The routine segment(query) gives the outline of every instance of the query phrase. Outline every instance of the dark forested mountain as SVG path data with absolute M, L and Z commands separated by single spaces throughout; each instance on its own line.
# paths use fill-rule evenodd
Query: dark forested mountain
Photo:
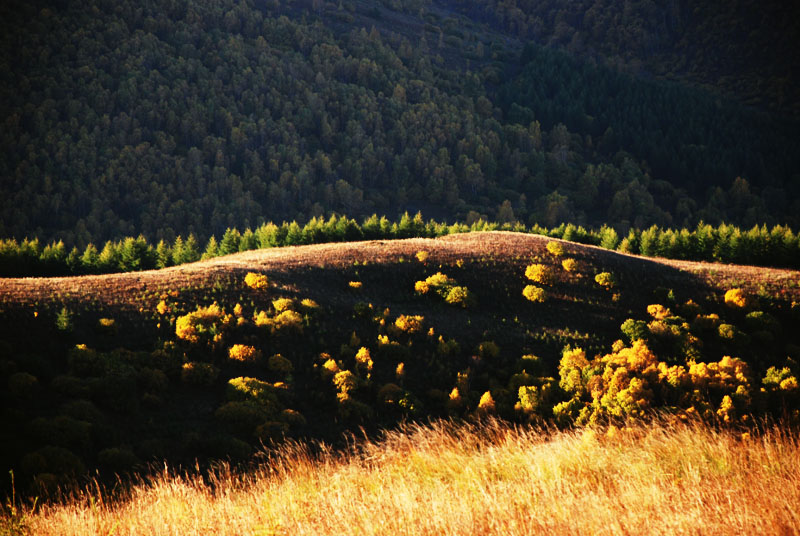
M 310 1 L 87 0 L 83 2 L 12 2 L 0 8 L 0 237 L 62 239 L 80 246 L 143 232 L 151 241 L 194 233 L 200 240 L 231 227 L 344 213 L 354 217 L 422 210 L 425 215 L 448 220 L 465 218 L 471 212 L 502 220 L 555 226 L 562 222 L 618 227 L 729 222 L 741 225 L 800 223 L 800 139 L 797 119 L 796 48 L 791 40 L 798 18 L 763 2 L 757 19 L 751 2 L 689 8 L 681 2 L 583 2 Z
M 657 75 L 712 87 L 751 104 L 758 104 L 798 116 L 800 112 L 800 74 L 796 68 L 800 63 L 800 49 L 797 45 L 797 37 L 800 33 L 800 3 L 775 0 L 747 0 L 692 2 L 685 0 L 573 0 L 566 2 L 555 0 L 455 0 L 450 2 L 463 12 L 523 39 L 546 45 L 562 47 L 574 54 L 593 57 L 633 73 Z

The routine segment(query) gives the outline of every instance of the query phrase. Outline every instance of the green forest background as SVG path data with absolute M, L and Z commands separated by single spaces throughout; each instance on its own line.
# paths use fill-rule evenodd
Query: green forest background
M 148 1 L 90 0 L 78 3 L 62 1 L 9 2 L 0 7 L 0 141 L 0 237 L 66 243 L 66 250 L 143 235 L 152 245 L 191 235 L 200 245 L 230 229 L 256 229 L 265 222 L 326 220 L 335 213 L 362 220 L 374 214 L 396 220 L 407 211 L 445 222 L 488 220 L 554 228 L 565 222 L 596 229 L 606 224 L 623 237 L 632 229 L 697 227 L 699 223 L 740 225 L 800 225 L 800 150 L 796 35 L 800 35 L 798 7 L 775 2 L 710 2 L 698 7 L 682 1 L 434 1 Z

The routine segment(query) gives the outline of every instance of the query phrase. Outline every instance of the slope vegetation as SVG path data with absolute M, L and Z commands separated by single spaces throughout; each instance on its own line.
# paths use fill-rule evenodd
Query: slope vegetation
M 0 366 L 3 406 L 3 457 L 29 491 L 42 493 L 98 467 L 103 475 L 142 469 L 142 463 L 165 458 L 175 462 L 224 458 L 246 460 L 261 443 L 281 442 L 286 438 L 338 438 L 343 430 L 363 426 L 370 433 L 404 420 L 494 414 L 513 421 L 558 423 L 625 422 L 656 410 L 748 427 L 751 413 L 796 419 L 798 334 L 791 329 L 800 299 L 800 274 L 796 271 L 652 260 L 533 235 L 493 232 L 423 239 L 316 245 L 247 252 L 157 271 L 84 277 L 0 280 Z

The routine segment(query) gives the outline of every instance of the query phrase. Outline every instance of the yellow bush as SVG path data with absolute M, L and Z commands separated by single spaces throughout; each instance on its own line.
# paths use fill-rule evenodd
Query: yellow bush
M 780 390 L 787 391 L 793 391 L 798 389 L 798 380 L 793 376 L 791 376 L 782 380 L 779 385 Z
M 562 266 L 564 270 L 568 272 L 572 272 L 577 270 L 579 265 L 577 260 L 570 258 L 562 260 Z
M 549 268 L 542 264 L 530 264 L 525 271 L 525 277 L 537 283 L 546 285 L 550 283 L 552 279 L 552 274 Z
M 294 300 L 290 298 L 279 298 L 272 301 L 272 306 L 276 313 L 280 313 L 292 309 L 294 304 Z
M 282 312 L 273 319 L 273 331 L 277 330 L 280 331 L 290 331 L 303 332 L 303 317 L 298 313 L 291 310 L 287 310 Z
M 249 362 L 251 363 L 257 361 L 261 356 L 261 352 L 252 346 L 236 344 L 229 349 L 229 358 L 236 361 L 245 362 Z
M 275 333 L 284 331 L 302 333 L 303 329 L 303 317 L 295 311 L 288 309 L 281 312 L 274 317 L 270 317 L 266 312 L 262 311 L 254 316 L 254 322 L 257 327 L 265 327 L 269 329 L 270 333 Z
M 748 297 L 742 289 L 738 288 L 728 290 L 725 294 L 724 299 L 726 305 L 737 308 L 745 308 L 749 302 Z
M 395 375 L 398 380 L 403 380 L 405 377 L 406 372 L 405 371 L 405 366 L 403 362 L 400 362 L 397 366 L 395 370 Z M 795 389 L 797 385 L 795 381 Z
M 268 279 L 266 275 L 251 272 L 246 275 L 244 281 L 247 286 L 255 290 L 262 290 L 268 288 Z
M 356 361 L 360 366 L 368 371 L 371 371 L 373 367 L 373 361 L 369 349 L 365 347 L 361 347 L 358 351 L 355 356 Z
M 303 310 L 307 312 L 313 311 L 319 308 L 319 304 L 315 301 L 311 299 L 307 298 L 301 301 L 300 305 Z
M 747 415 L 750 402 L 750 374 L 746 363 L 737 358 L 726 357 L 715 363 L 698 363 L 690 361 L 687 367 L 676 365 L 670 366 L 660 361 L 643 340 L 636 340 L 631 347 L 616 346 L 613 352 L 589 362 L 581 350 L 566 350 L 559 365 L 560 385 L 573 399 L 554 408 L 554 415 L 563 420 L 575 419 L 579 424 L 602 422 L 610 418 L 615 419 L 640 418 L 653 407 L 667 406 L 693 412 L 705 418 L 718 417 L 726 422 L 735 420 L 738 415 Z M 520 395 L 520 405 L 524 394 L 526 404 L 532 404 L 535 393 L 527 390 Z
M 543 303 L 547 297 L 546 292 L 543 288 L 533 285 L 528 285 L 523 289 L 522 293 L 525 298 L 535 303 Z
M 481 397 L 479 401 L 478 408 L 479 413 L 494 413 L 496 408 L 495 407 L 495 402 L 492 396 L 490 391 L 486 391 Z
M 416 257 L 420 263 L 425 263 L 426 261 L 429 257 L 429 252 L 425 251 L 419 251 L 416 253 Z
M 415 282 L 415 292 L 419 294 L 426 294 L 430 289 L 430 285 L 425 281 L 419 281 Z
M 233 318 L 226 316 L 224 312 L 216 302 L 208 307 L 200 307 L 194 312 L 178 317 L 176 324 L 176 334 L 178 338 L 185 340 L 191 343 L 198 343 L 202 339 L 208 342 L 218 342 L 221 337 L 222 331 Z
M 362 282 L 358 281 L 350 281 L 348 284 L 350 288 L 357 290 L 362 288 Z
M 278 405 L 278 399 L 276 387 L 267 382 L 255 378 L 247 377 L 237 377 L 229 380 L 226 390 L 226 396 L 229 401 L 249 401 L 261 403 L 266 406 L 271 405 L 274 407 Z
M 161 300 L 158 304 L 156 308 L 157 312 L 162 315 L 166 313 L 170 310 L 165 300 Z
M 400 315 L 395 322 L 395 326 L 404 332 L 411 334 L 420 332 L 423 328 L 424 317 L 419 315 Z
M 583 384 L 582 372 L 589 364 L 584 351 L 580 348 L 568 348 L 563 351 L 559 365 L 560 387 L 568 393 L 579 395 L 584 391 Z
M 465 286 L 455 286 L 450 289 L 445 297 L 445 301 L 449 304 L 456 305 L 466 308 L 475 302 L 474 296 Z
M 553 255 L 557 257 L 564 254 L 564 248 L 562 243 L 553 241 L 549 241 L 546 246 L 547 250 Z
M 596 283 L 608 290 L 616 286 L 616 280 L 613 274 L 609 272 L 601 272 L 596 275 L 595 278 Z
M 647 311 L 654 319 L 658 320 L 662 320 L 671 316 L 672 316 L 670 309 L 663 306 L 659 304 L 652 304 L 647 306 Z
M 464 407 L 464 400 L 462 396 L 458 387 L 454 387 L 450 393 L 448 398 L 447 405 L 448 409 L 453 410 L 458 410 Z
M 358 378 L 351 372 L 347 370 L 339 371 L 334 375 L 333 382 L 340 394 L 348 394 L 358 387 Z
M 337 362 L 333 358 L 328 358 L 322 365 L 323 369 L 328 373 L 333 374 L 340 372 L 340 368 Z
M 256 326 L 259 327 L 269 326 L 271 323 L 271 319 L 265 311 L 255 312 L 253 317 L 253 321 Z

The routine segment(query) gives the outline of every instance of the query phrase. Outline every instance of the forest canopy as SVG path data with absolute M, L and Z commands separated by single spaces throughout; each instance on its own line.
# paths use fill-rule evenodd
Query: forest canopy
M 0 237 L 65 242 L 80 247 L 141 235 L 154 242 L 193 235 L 201 242 L 230 228 L 256 227 L 265 221 L 304 221 L 337 213 L 362 218 L 375 213 L 394 219 L 407 210 L 445 221 L 464 221 L 472 210 L 488 219 L 551 227 L 564 223 L 599 227 L 607 223 L 624 235 L 630 227 L 695 227 L 699 222 L 798 226 L 798 122 L 688 84 L 648 81 L 619 71 L 608 44 L 597 54 L 555 52 L 537 39 L 523 47 L 536 31 L 509 27 L 507 7 L 488 2 L 477 11 L 437 2 L 384 2 L 368 8 L 355 2 L 200 2 L 193 0 L 148 2 L 91 0 L 79 3 L 16 3 L 2 7 L 0 53 L 0 179 Z M 644 3 L 631 9 L 641 15 L 663 8 Z M 527 18 L 546 17 L 521 3 Z M 783 59 L 768 65 L 778 71 Z

